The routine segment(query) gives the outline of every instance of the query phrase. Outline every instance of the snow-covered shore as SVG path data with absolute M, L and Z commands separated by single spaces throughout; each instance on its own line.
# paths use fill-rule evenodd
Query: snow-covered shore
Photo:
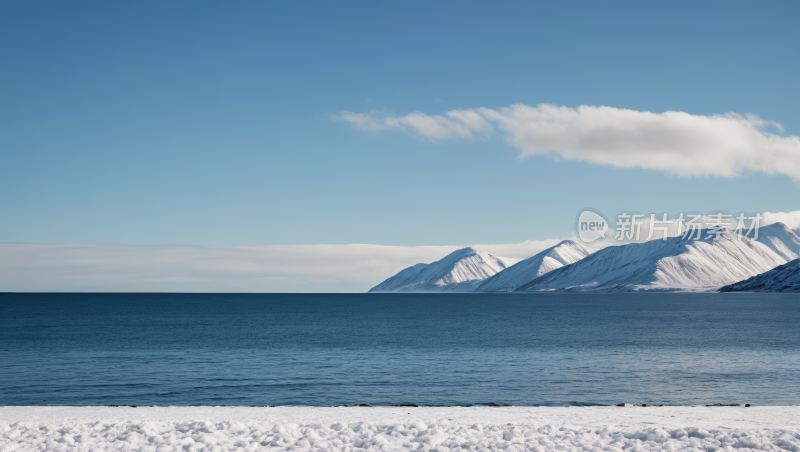
M 325 408 L 315 407 L 286 407 L 264 408 L 224 407 L 0 407 L 0 451 L 23 450 L 139 450 L 143 451 L 214 450 L 542 450 L 781 450 L 800 451 L 800 406 L 785 407 L 505 407 L 374 407 Z

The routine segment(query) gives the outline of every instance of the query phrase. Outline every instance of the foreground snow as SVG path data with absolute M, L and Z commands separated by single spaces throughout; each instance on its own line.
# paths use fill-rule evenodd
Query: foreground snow
M 522 450 L 776 450 L 800 451 L 800 406 L 786 407 L 592 407 L 548 408 L 515 407 L 503 408 L 474 407 L 424 408 L 389 407 L 383 408 L 340 408 L 288 407 L 265 408 L 183 407 L 179 408 L 17 407 L 0 407 L 0 450 L 139 450 L 143 451 L 214 450 Z

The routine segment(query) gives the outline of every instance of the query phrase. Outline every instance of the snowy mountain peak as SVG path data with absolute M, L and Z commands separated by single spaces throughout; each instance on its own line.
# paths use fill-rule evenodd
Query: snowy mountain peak
M 481 252 L 476 249 L 472 247 L 465 247 L 459 249 L 444 257 L 442 260 L 451 259 L 457 259 L 467 257 L 481 253 Z M 486 254 L 488 253 L 483 253 Z
M 699 240 L 684 239 L 682 236 L 661 240 L 607 247 L 575 263 L 562 267 L 544 275 L 517 289 L 519 291 L 559 290 L 586 291 L 617 291 L 650 289 L 669 290 L 681 289 L 688 290 L 709 290 L 762 273 L 786 262 L 784 258 L 764 244 L 725 230 L 719 231 L 719 239 L 715 240 L 716 232 L 712 230 L 701 230 Z
M 796 259 L 800 256 L 800 236 L 794 231 L 781 222 L 777 222 L 770 225 L 759 228 L 757 237 L 755 240 L 767 246 L 788 261 Z M 754 238 L 755 232 L 748 234 L 748 237 Z
M 488 278 L 479 284 L 475 290 L 481 292 L 509 292 L 553 270 L 579 261 L 593 252 L 574 240 L 565 240 L 560 243 L 514 265 Z
M 368 292 L 430 292 L 453 291 L 472 291 L 476 285 L 485 279 L 517 263 L 518 259 L 499 257 L 477 250 L 471 247 L 465 247 L 455 251 L 438 261 L 428 264 L 420 264 L 407 268 L 373 288 Z

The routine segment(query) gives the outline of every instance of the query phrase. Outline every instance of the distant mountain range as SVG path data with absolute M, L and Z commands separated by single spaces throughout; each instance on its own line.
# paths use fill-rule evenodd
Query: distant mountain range
M 573 240 L 565 240 L 560 243 L 514 265 L 488 278 L 477 285 L 475 291 L 482 292 L 511 292 L 543 275 L 561 267 L 580 261 L 592 253 L 588 248 Z
M 701 231 L 701 240 L 695 240 L 679 237 L 607 247 L 574 264 L 557 269 L 518 288 L 516 292 L 547 291 L 623 291 L 646 290 L 712 290 L 768 270 L 787 262 L 784 258 L 762 243 L 724 231 L 717 240 L 712 240 L 705 231 Z
M 467 247 L 458 250 L 438 261 L 428 264 L 421 263 L 405 269 L 376 286 L 368 292 L 473 292 L 479 283 L 519 262 L 519 259 L 499 257 Z
M 607 247 L 595 251 L 574 240 L 566 240 L 527 259 L 521 260 L 493 256 L 470 247 L 461 249 L 432 264 L 418 264 L 402 271 L 373 288 L 369 292 L 525 292 L 548 291 L 609 292 L 652 290 L 665 291 L 712 291 L 722 287 L 729 290 L 800 291 L 800 272 L 797 260 L 800 255 L 800 235 L 780 222 L 760 228 L 755 239 L 724 230 L 716 241 L 710 231 L 701 231 L 701 240 L 679 237 Z

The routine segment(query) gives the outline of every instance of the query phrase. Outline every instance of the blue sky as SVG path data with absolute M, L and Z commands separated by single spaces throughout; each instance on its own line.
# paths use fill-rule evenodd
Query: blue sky
M 800 88 L 800 29 L 796 25 L 800 4 L 789 2 L 590 2 L 553 5 L 544 3 L 410 2 L 42 2 L 6 1 L 0 7 L 0 242 L 229 245 L 252 244 L 285 245 L 318 244 L 440 245 L 510 243 L 569 235 L 576 213 L 586 206 L 610 213 L 626 210 L 661 212 L 729 210 L 786 212 L 798 210 L 798 186 L 788 175 L 746 171 L 738 177 L 683 177 L 663 171 L 621 168 L 541 155 L 526 156 L 498 134 L 467 140 L 431 140 L 403 130 L 363 131 L 335 117 L 341 110 L 401 117 L 415 111 L 437 116 L 454 109 L 499 108 L 515 104 L 593 105 L 659 113 L 672 110 L 698 115 L 751 113 L 785 127 L 779 136 L 800 136 Z

